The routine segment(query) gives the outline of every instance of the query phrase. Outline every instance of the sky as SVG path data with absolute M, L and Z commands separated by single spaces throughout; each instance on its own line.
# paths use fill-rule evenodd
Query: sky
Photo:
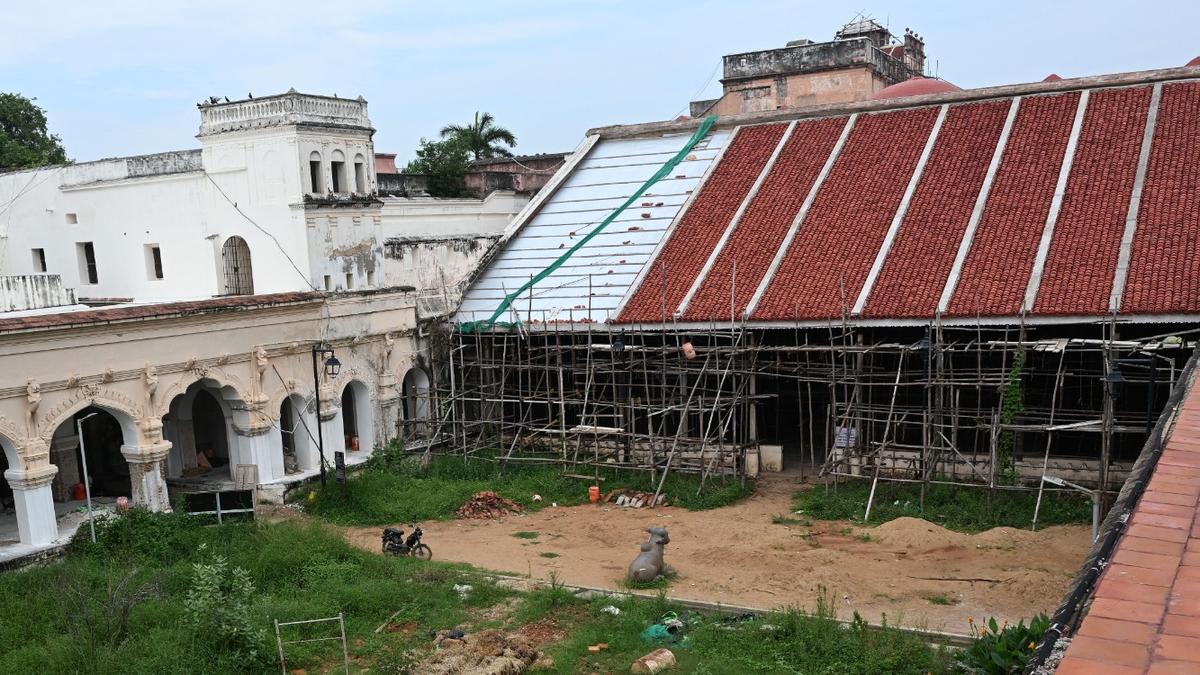
M 0 24 L 0 90 L 37 98 L 72 159 L 79 161 L 198 147 L 196 102 L 212 95 L 234 98 L 298 91 L 368 99 L 377 152 L 396 152 L 402 166 L 424 137 L 433 138 L 444 124 L 469 122 L 475 111 L 487 111 L 517 136 L 519 153 L 571 151 L 591 127 L 669 119 L 685 112 L 689 100 L 718 96 L 721 55 L 778 47 L 793 39 L 826 40 L 858 14 L 870 16 L 900 35 L 908 26 L 924 37 L 930 71 L 964 88 L 1041 80 L 1050 72 L 1069 77 L 1179 66 L 1200 54 L 1200 2 L 1055 2 L 893 2 L 858 0 L 854 3 L 762 0 L 694 0 L 687 2 L 560 0 L 335 3 L 306 0 L 104 0 L 10 3 Z

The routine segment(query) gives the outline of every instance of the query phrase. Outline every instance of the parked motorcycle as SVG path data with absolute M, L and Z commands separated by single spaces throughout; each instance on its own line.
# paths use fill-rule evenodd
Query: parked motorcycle
M 415 557 L 422 560 L 428 560 L 432 558 L 432 552 L 429 546 L 421 543 L 423 532 L 419 526 L 414 523 L 412 532 L 405 539 L 403 530 L 389 527 L 384 529 L 382 535 L 382 553 L 393 555 L 405 555 Z

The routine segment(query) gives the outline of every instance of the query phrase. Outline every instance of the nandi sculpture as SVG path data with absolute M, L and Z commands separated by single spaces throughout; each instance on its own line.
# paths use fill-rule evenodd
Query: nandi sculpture
M 664 547 L 670 540 L 666 529 L 662 527 L 656 527 L 646 530 L 650 535 L 647 541 L 641 544 L 641 553 L 632 561 L 627 574 L 629 581 L 644 582 L 652 582 L 665 573 L 667 568 L 664 562 Z

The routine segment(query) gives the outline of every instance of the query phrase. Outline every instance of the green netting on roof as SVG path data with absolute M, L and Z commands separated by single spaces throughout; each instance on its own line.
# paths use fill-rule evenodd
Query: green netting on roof
M 595 228 L 556 259 L 519 288 L 506 295 L 489 318 L 477 321 L 462 322 L 457 325 L 457 331 L 464 333 L 482 332 L 496 328 L 509 329 L 519 326 L 521 322 L 497 322 L 498 318 L 509 309 L 517 298 L 558 269 L 580 249 L 606 228 L 653 185 L 668 175 L 692 150 L 709 132 L 717 119 L 716 115 L 705 118 L 684 146 L 670 159 L 665 163 L 623 203 L 608 215 Z

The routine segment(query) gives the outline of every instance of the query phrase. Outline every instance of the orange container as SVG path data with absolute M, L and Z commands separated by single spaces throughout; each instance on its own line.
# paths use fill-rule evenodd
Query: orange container
M 78 501 L 83 501 L 86 497 L 86 490 L 83 483 L 75 483 L 71 489 L 71 495 L 73 500 Z
M 600 490 L 598 486 L 590 486 L 588 489 L 588 495 L 590 503 L 594 504 L 599 502 L 600 498 Z

